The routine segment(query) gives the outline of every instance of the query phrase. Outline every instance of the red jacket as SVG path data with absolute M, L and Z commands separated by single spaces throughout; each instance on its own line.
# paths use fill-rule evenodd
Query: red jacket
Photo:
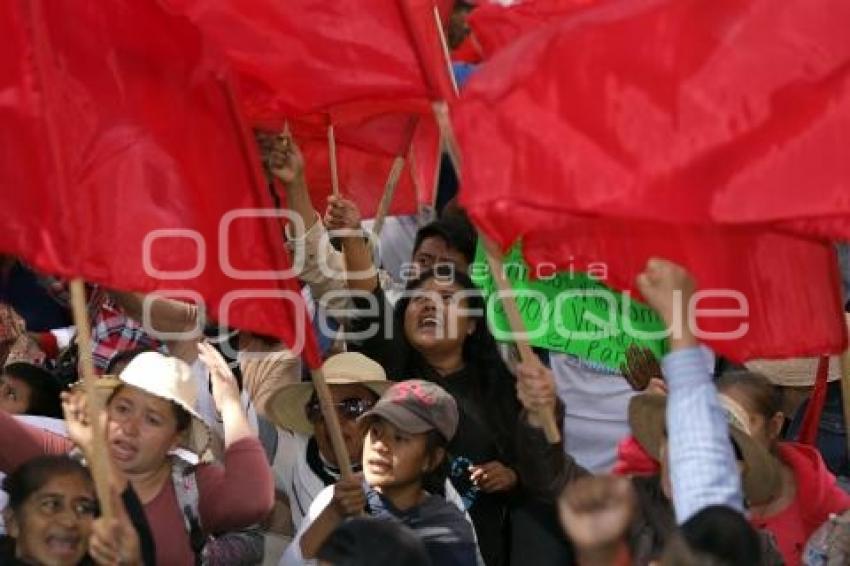
M 819 452 L 811 446 L 789 442 L 780 442 L 778 448 L 778 457 L 793 471 L 796 484 L 796 495 L 794 501 L 787 507 L 775 515 L 765 518 L 751 518 L 751 524 L 757 529 L 769 531 L 774 535 L 787 566 L 800 565 L 805 544 L 813 532 L 826 521 L 832 513 L 840 513 L 850 508 L 850 496 L 836 485 L 835 477 L 829 472 Z

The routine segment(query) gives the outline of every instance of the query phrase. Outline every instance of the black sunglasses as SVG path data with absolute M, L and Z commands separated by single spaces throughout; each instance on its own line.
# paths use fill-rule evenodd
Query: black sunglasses
M 369 410 L 374 405 L 373 401 L 360 398 L 347 398 L 333 404 L 340 418 L 348 420 L 355 420 Z M 310 422 L 315 422 L 322 419 L 322 414 L 319 400 L 315 398 L 310 401 L 306 408 L 306 413 L 307 417 Z

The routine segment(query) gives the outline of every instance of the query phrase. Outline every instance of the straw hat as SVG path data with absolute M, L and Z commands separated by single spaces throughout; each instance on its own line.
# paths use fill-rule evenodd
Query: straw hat
M 379 364 L 360 353 L 352 352 L 343 352 L 327 359 L 322 366 L 322 372 L 328 385 L 341 385 L 358 384 L 368 388 L 380 397 L 392 383 L 387 380 L 385 372 Z M 312 435 L 314 431 L 313 426 L 307 417 L 306 407 L 315 390 L 312 382 L 285 385 L 270 398 L 265 408 L 267 416 L 279 427 L 307 435 Z
M 762 374 L 774 385 L 785 387 L 809 387 L 814 385 L 818 367 L 819 358 L 796 358 L 784 360 L 755 360 L 745 363 L 746 368 L 751 371 Z M 827 381 L 831 382 L 840 379 L 840 361 L 837 356 L 831 356 Z
M 151 395 L 176 403 L 192 417 L 192 421 L 182 446 L 198 455 L 203 455 L 209 445 L 211 434 L 210 429 L 195 409 L 198 395 L 198 383 L 189 366 L 180 359 L 164 355 L 158 352 L 145 352 L 136 356 L 118 376 L 108 376 L 97 380 L 97 388 L 107 388 L 113 390 L 121 385 L 129 385 Z
M 745 364 L 748 370 L 764 375 L 775 385 L 785 387 L 809 387 L 814 385 L 818 367 L 819 357 L 811 358 L 796 358 L 780 360 L 753 360 Z M 841 379 L 840 360 L 838 356 L 831 356 L 829 366 L 828 381 L 832 382 Z M 845 313 L 845 320 L 850 331 L 850 314 Z
M 730 426 L 730 435 L 740 451 L 745 465 L 742 474 L 742 484 L 745 497 L 751 505 L 758 505 L 770 502 L 781 489 L 781 468 L 776 458 L 767 450 L 753 440 L 749 434 L 748 416 L 745 410 L 730 398 L 720 395 L 721 402 L 724 406 Z M 660 460 L 660 443 L 666 435 L 666 395 L 646 394 L 634 395 L 629 404 L 629 423 L 633 434 L 644 449 L 656 460 Z

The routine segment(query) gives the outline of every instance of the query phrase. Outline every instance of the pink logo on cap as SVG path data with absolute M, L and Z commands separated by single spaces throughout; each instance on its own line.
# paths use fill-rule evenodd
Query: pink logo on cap
M 407 401 L 416 401 L 424 405 L 429 406 L 436 404 L 437 400 L 435 395 L 420 383 L 412 382 L 404 382 L 397 385 L 392 389 L 393 393 L 392 402 L 401 403 Z

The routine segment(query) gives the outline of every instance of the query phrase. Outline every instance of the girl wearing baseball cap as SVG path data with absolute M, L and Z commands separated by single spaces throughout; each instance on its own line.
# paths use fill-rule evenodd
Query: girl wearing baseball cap
M 328 487 L 317 496 L 295 538 L 281 561 L 281 565 L 296 565 L 317 557 L 322 546 L 337 526 L 348 518 L 366 514 L 370 516 L 403 523 L 421 539 L 433 563 L 444 565 L 475 565 L 478 561 L 478 553 L 473 530 L 460 511 L 440 496 L 431 494 L 425 489 L 426 483 L 444 481 L 445 447 L 457 431 L 458 411 L 454 398 L 436 384 L 420 380 L 399 382 L 388 389 L 371 411 L 360 417 L 368 425 L 362 456 L 363 474 Z

